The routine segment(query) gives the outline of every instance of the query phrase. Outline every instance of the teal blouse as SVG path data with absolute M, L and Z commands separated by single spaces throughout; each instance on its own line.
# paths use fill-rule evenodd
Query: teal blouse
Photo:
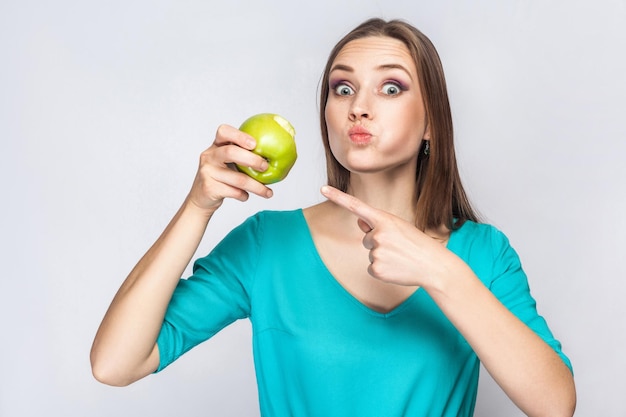
M 211 337 L 221 329 L 238 319 L 250 318 L 253 331 L 253 350 L 261 415 L 274 417 L 289 416 L 325 417 L 342 416 L 376 417 L 425 416 L 449 417 L 472 416 L 474 408 L 479 374 L 479 360 L 466 341 L 440 310 L 425 290 L 419 289 L 392 311 L 385 314 L 372 310 L 357 300 L 338 283 L 326 268 L 316 250 L 302 210 L 262 212 L 251 217 L 225 237 L 209 255 L 195 261 L 193 276 L 180 281 L 171 301 L 157 342 L 160 354 L 160 371 L 188 350 Z M 571 370 L 571 365 L 543 318 L 539 316 L 518 257 L 503 234 L 491 225 L 468 222 L 451 234 L 447 247 L 466 262 L 498 299 L 557 352 Z

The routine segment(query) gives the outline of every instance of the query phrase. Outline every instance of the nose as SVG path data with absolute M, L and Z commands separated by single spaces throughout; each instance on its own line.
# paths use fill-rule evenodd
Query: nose
M 350 112 L 349 117 L 351 121 L 354 121 L 362 119 L 370 119 L 372 115 L 369 100 L 366 94 L 362 90 L 354 95 L 354 97 L 350 107 Z

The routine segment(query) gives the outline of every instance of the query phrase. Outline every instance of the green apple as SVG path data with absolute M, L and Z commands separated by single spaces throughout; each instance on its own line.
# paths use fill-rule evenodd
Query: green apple
M 270 184 L 278 182 L 285 178 L 295 163 L 297 156 L 295 140 L 295 129 L 286 119 L 276 114 L 265 113 L 252 116 L 243 122 L 239 129 L 255 138 L 256 142 L 256 147 L 251 151 L 266 159 L 269 166 L 266 171 L 261 172 L 248 167 L 237 164 L 237 168 L 241 171 L 260 182 L 266 184 Z

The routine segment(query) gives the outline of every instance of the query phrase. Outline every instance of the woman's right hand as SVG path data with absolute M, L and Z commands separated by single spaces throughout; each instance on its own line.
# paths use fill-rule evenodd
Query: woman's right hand
M 217 130 L 215 139 L 213 144 L 201 154 L 198 170 L 187 200 L 199 208 L 207 211 L 211 214 L 220 206 L 225 198 L 232 198 L 242 201 L 247 200 L 250 192 L 269 199 L 273 194 L 272 190 L 263 184 L 236 169 L 234 164 L 252 167 L 254 169 L 262 172 L 268 168 L 268 163 L 264 158 L 252 152 L 256 145 L 254 138 L 232 126 L 222 124 Z

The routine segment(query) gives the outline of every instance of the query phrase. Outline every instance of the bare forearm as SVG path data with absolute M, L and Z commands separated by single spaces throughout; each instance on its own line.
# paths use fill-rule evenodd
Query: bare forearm
M 236 163 L 262 172 L 268 168 L 268 163 L 264 158 L 252 152 L 256 145 L 255 139 L 231 126 L 223 125 L 218 128 L 213 144 L 201 154 L 198 169 L 188 197 L 163 233 L 130 273 L 113 300 L 96 335 L 91 352 L 92 371 L 98 380 L 113 385 L 126 385 L 154 371 L 159 364 L 159 354 L 156 342 L 170 299 L 183 272 L 197 249 L 210 219 L 226 198 L 233 198 L 245 202 L 250 192 L 268 199 L 272 196 L 272 189 L 229 166 Z
M 158 365 L 158 354 L 155 344 L 171 296 L 184 270 L 190 261 L 201 240 L 210 216 L 190 203 L 185 202 L 160 237 L 138 263 L 122 285 L 112 302 L 104 318 L 95 338 L 91 354 L 92 369 L 96 378 L 103 382 L 114 385 L 126 385 L 154 371 Z
M 449 279 L 442 279 L 436 288 L 427 289 L 431 296 L 472 347 L 487 370 L 516 405 L 529 416 L 571 416 L 574 412 L 576 397 L 572 374 L 554 350 L 527 326 L 510 312 L 479 280 L 468 267 L 459 260 L 450 269 Z

